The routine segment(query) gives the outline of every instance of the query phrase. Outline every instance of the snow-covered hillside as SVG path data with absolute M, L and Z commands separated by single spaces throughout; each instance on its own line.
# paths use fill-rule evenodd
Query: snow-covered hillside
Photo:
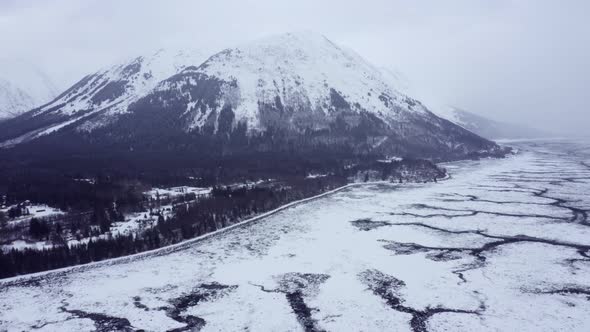
M 219 104 L 219 109 L 223 108 L 226 102 L 232 103 L 236 122 L 246 121 L 249 128 L 260 129 L 264 127 L 263 118 L 260 113 L 260 105 L 289 106 L 293 107 L 295 112 L 314 111 L 328 115 L 335 112 L 340 108 L 349 108 L 356 112 L 367 111 L 390 123 L 402 120 L 405 112 L 426 113 L 426 109 L 414 100 L 397 92 L 384 80 L 380 71 L 351 50 L 344 49 L 321 35 L 309 32 L 301 32 L 277 35 L 223 51 L 213 56 L 195 71 L 228 82 L 235 82 L 236 87 L 222 93 L 223 102 Z M 197 118 L 196 125 L 209 114 L 204 113 Z
M 74 125 L 77 130 L 88 131 L 95 129 L 115 120 L 116 116 L 126 112 L 129 105 L 153 89 L 161 80 L 177 73 L 183 69 L 189 64 L 200 63 L 205 59 L 204 53 L 195 49 L 185 50 L 159 50 L 147 56 L 141 56 L 100 70 L 83 78 L 49 103 L 6 124 L 5 137 L 0 137 L 3 142 L 0 146 L 11 146 L 56 132 L 70 125 Z
M 204 53 L 197 50 L 177 50 L 173 51 L 162 49 L 148 56 L 141 56 L 122 64 L 118 64 L 99 71 L 94 74 L 87 76 L 49 104 L 38 110 L 38 114 L 49 112 L 70 116 L 69 122 L 103 111 L 108 115 L 124 113 L 130 104 L 146 94 L 154 88 L 158 82 L 181 71 L 189 64 L 198 64 L 204 60 Z M 87 122 L 82 123 L 83 128 L 89 130 L 101 124 L 100 122 Z
M 58 95 L 58 90 L 55 85 L 47 75 L 35 66 L 22 61 L 4 60 L 0 59 L 0 119 L 5 119 L 14 117 L 50 101 Z
M 384 78 L 391 87 L 404 94 L 419 98 L 419 93 L 415 91 L 413 85 L 410 80 L 401 70 L 388 67 L 379 67 L 380 70 Z

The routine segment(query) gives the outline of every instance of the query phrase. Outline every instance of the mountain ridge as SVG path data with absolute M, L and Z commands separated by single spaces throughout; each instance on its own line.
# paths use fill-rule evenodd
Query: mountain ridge
M 81 130 L 90 130 L 105 124 L 100 122 L 89 123 L 84 120 L 101 112 L 111 116 L 125 112 L 130 104 L 149 91 L 160 81 L 184 68 L 185 63 L 198 62 L 205 58 L 199 50 L 166 50 L 160 49 L 148 55 L 131 58 L 127 61 L 102 68 L 94 73 L 87 75 L 52 100 L 22 115 L 14 126 L 25 128 L 12 134 L 11 138 L 7 141 L 0 133 L 0 140 L 6 140 L 0 146 L 11 146 L 34 139 L 61 129 L 78 121 Z M 24 122 L 32 122 L 28 127 Z M 108 116 L 100 118 L 108 120 Z
M 398 91 L 387 82 L 381 71 L 354 52 L 345 50 L 322 35 L 306 32 L 277 35 L 223 50 L 207 58 L 189 59 L 173 73 L 161 80 L 141 76 L 150 71 L 150 66 L 142 66 L 145 61 L 140 57 L 113 70 L 115 79 L 103 72 L 87 76 L 52 102 L 15 120 L 12 124 L 18 129 L 21 120 L 21 129 L 0 137 L 5 147 L 59 133 L 82 141 L 113 145 L 141 146 L 149 140 L 151 145 L 160 144 L 158 137 L 174 137 L 178 141 L 190 136 L 201 143 L 213 140 L 216 146 L 232 146 L 232 141 L 248 141 L 246 148 L 255 151 L 281 150 L 292 145 L 311 149 L 341 146 L 355 153 L 376 153 L 435 158 L 451 158 L 499 151 L 498 146 L 434 114 L 418 101 Z

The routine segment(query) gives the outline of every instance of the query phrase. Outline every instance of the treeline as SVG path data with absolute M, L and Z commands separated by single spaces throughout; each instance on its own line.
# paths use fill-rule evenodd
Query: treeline
M 79 240 L 90 237 L 95 237 L 110 231 L 112 226 L 115 222 L 122 222 L 126 220 L 121 208 L 112 203 L 105 207 L 100 205 L 89 211 L 81 212 L 71 211 L 65 214 L 53 215 L 41 217 L 34 217 L 29 220 L 24 220 L 17 223 L 8 224 L 8 217 L 0 213 L 0 244 L 8 244 L 16 240 L 40 241 L 44 240 L 59 244 L 65 243 L 66 239 L 74 239 Z M 151 198 L 145 197 L 139 208 L 147 216 L 157 216 L 162 214 L 161 207 L 167 204 L 177 204 L 196 200 L 196 196 L 193 192 L 177 196 Z
M 352 168 L 350 173 L 354 174 L 351 180 L 356 182 L 379 181 L 387 181 L 403 183 L 404 182 L 431 182 L 446 176 L 446 171 L 438 167 L 430 161 L 418 159 L 402 159 L 404 160 L 377 161 L 370 165 L 359 165 Z
M 9 174 L 4 178 L 0 179 L 0 188 L 4 187 L 5 204 L 8 206 L 28 201 L 35 203 L 41 203 L 58 208 L 63 211 L 86 211 L 109 206 L 115 201 L 121 211 L 131 211 L 139 209 L 144 201 L 142 193 L 150 188 L 143 182 L 133 178 L 116 177 L 111 175 L 97 175 L 91 179 L 81 178 L 71 175 L 56 174 L 50 171 L 31 171 L 24 173 L 15 173 Z
M 211 196 L 192 204 L 181 204 L 175 207 L 174 216 L 168 219 L 160 217 L 156 226 L 138 234 L 123 235 L 106 238 L 94 238 L 85 243 L 70 246 L 62 245 L 42 250 L 13 250 L 0 253 L 0 278 L 3 278 L 92 262 L 128 255 L 162 247 L 211 232 L 293 201 L 309 197 L 346 184 L 346 177 L 338 176 L 327 176 L 315 179 L 291 178 L 271 186 L 250 188 L 243 187 L 235 189 L 220 187 L 214 189 Z
M 2 278 L 80 264 L 128 255 L 169 245 L 217 230 L 249 217 L 268 211 L 290 202 L 315 195 L 345 184 L 350 181 L 372 181 L 377 180 L 402 181 L 434 181 L 444 175 L 444 171 L 429 161 L 407 159 L 387 163 L 365 160 L 304 159 L 288 165 L 277 163 L 276 156 L 269 156 L 269 160 L 248 158 L 230 168 L 219 167 L 210 169 L 214 179 L 228 179 L 239 178 L 243 181 L 250 178 L 247 173 L 248 169 L 263 167 L 259 164 L 274 160 L 270 165 L 280 165 L 279 173 L 271 183 L 252 188 L 232 188 L 216 185 L 210 196 L 191 203 L 196 197 L 190 194 L 167 201 L 161 200 L 148 200 L 140 193 L 150 187 L 137 179 L 146 178 L 146 174 L 137 175 L 136 181 L 121 175 L 98 176 L 93 182 L 72 180 L 63 186 L 59 186 L 60 176 L 45 178 L 38 175 L 24 185 L 18 185 L 19 181 L 9 181 L 8 200 L 17 201 L 32 195 L 41 201 L 64 202 L 68 206 L 73 203 L 78 209 L 90 208 L 84 211 L 70 211 L 60 220 L 40 219 L 13 233 L 27 234 L 32 238 L 50 238 L 57 246 L 43 250 L 25 249 L 0 252 L 0 277 Z M 111 237 L 107 235 L 112 223 L 123 218 L 122 212 L 129 211 L 147 211 L 158 220 L 156 225 L 135 234 Z M 175 205 L 171 218 L 164 218 L 158 208 L 164 204 Z M 71 238 L 86 241 L 75 245 L 66 246 L 66 240 Z M 173 177 L 179 181 L 187 176 L 172 171 Z M 323 175 L 309 180 L 304 176 L 311 173 Z M 74 187 L 73 194 L 67 191 Z M 197 171 L 192 174 L 203 174 Z
M 34 203 L 43 203 L 67 212 L 84 211 L 107 207 L 115 201 L 119 210 L 123 213 L 140 211 L 142 206 L 143 193 L 153 187 L 168 187 L 184 185 L 199 187 L 210 187 L 250 180 L 290 177 L 303 177 L 312 172 L 335 173 L 342 169 L 343 165 L 359 163 L 362 159 L 340 151 L 333 151 L 321 149 L 304 154 L 290 151 L 277 152 L 235 153 L 225 156 L 209 156 L 209 150 L 180 152 L 174 151 L 148 152 L 137 149 L 124 151 L 119 150 L 99 152 L 91 156 L 70 156 L 41 162 L 35 158 L 37 153 L 46 154 L 48 159 L 53 155 L 49 149 L 26 153 L 0 150 L 0 203 L 8 206 L 21 203 L 28 200 Z M 380 156 L 365 157 L 371 161 Z

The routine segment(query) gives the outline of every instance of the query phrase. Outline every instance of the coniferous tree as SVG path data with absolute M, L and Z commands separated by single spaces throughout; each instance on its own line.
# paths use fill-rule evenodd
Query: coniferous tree
M 0 212 L 0 229 L 3 229 L 7 224 L 7 217 L 5 213 L 1 211 Z

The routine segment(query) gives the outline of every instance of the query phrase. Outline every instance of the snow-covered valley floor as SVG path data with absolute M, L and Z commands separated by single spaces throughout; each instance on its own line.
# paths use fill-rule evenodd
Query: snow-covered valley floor
M 519 154 L 503 160 L 485 160 L 446 164 L 453 177 L 443 182 L 417 185 L 374 184 L 354 187 L 287 209 L 255 222 L 188 244 L 138 257 L 43 274 L 0 281 L 0 331 L 167 331 L 323 331 L 589 331 L 590 326 L 590 151 L 588 143 L 536 142 L 510 144 L 521 149 Z

